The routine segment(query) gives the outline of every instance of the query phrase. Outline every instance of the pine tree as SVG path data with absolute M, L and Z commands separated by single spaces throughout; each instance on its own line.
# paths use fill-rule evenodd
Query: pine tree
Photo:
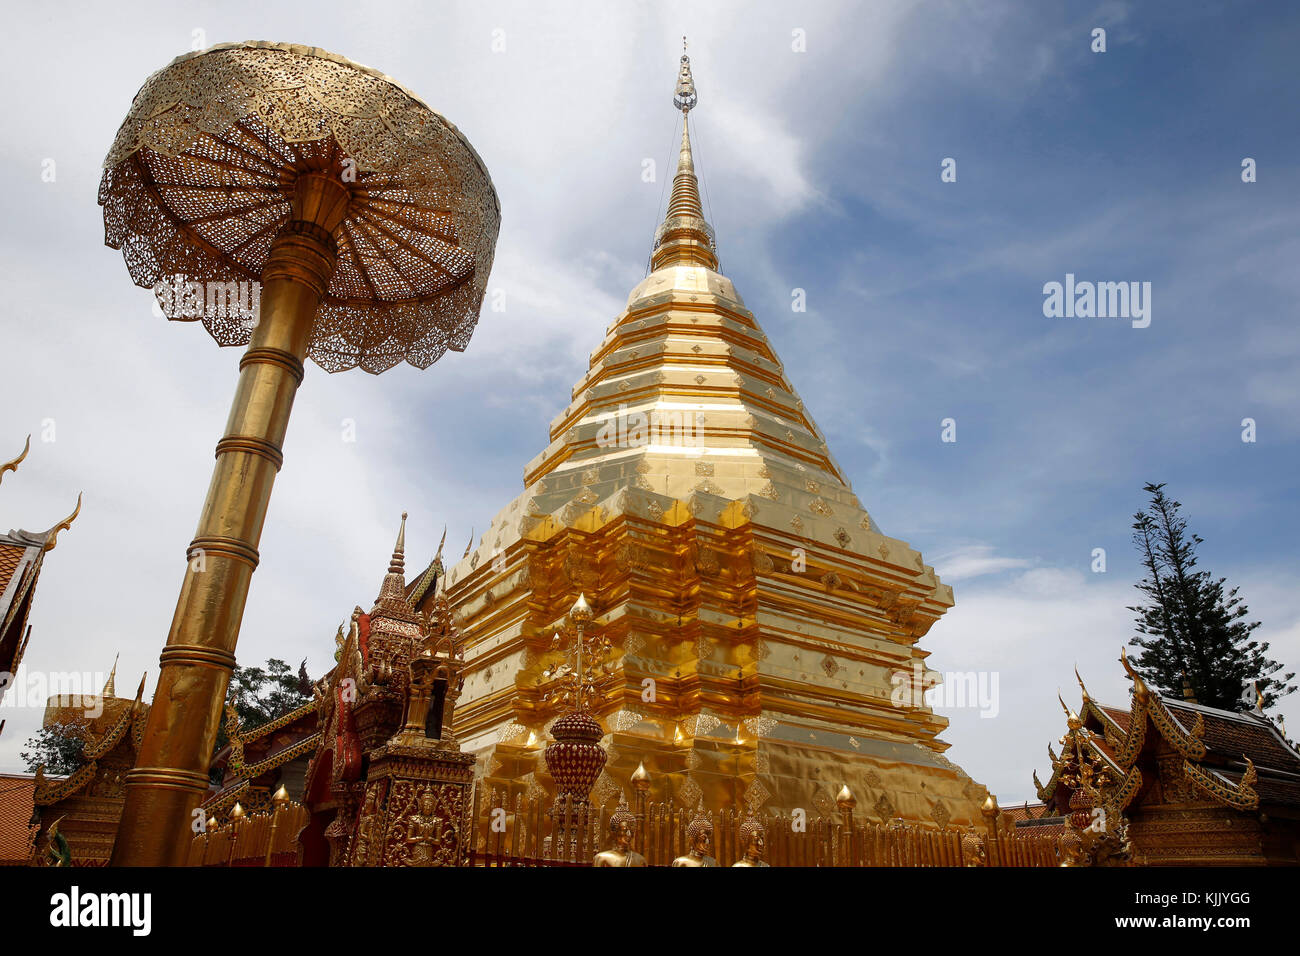
M 1250 681 L 1257 681 L 1266 709 L 1297 688 L 1289 683 L 1295 673 L 1278 674 L 1282 665 L 1267 658 L 1268 644 L 1250 638 L 1259 623 L 1245 621 L 1248 611 L 1236 588 L 1225 591 L 1226 578 L 1215 579 L 1207 570 L 1197 570 L 1196 548 L 1204 542 L 1198 535 L 1188 533 L 1179 502 L 1165 495 L 1162 484 L 1146 484 L 1143 490 L 1151 496 L 1147 509 L 1134 515 L 1133 538 L 1147 575 L 1135 586 L 1148 598 L 1145 604 L 1128 608 L 1136 613 L 1137 636 L 1130 643 L 1141 650 L 1134 658 L 1134 667 L 1143 678 L 1168 696 L 1181 697 L 1185 680 L 1200 703 L 1227 710 L 1253 709 L 1254 699 L 1243 693 Z

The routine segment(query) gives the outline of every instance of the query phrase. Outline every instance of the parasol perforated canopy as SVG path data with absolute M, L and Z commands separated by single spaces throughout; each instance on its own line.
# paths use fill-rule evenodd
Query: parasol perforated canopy
M 175 294 L 180 287 L 244 295 L 232 283 L 257 283 L 276 234 L 288 218 L 296 177 L 323 170 L 340 176 L 352 192 L 347 215 L 335 233 L 339 258 L 320 309 L 307 355 L 329 372 L 359 367 L 376 374 L 403 361 L 425 369 L 449 349 L 464 350 L 477 321 L 500 224 L 499 201 L 484 163 L 455 126 L 389 77 L 319 49 L 289 44 L 253 42 L 222 45 L 180 57 L 150 77 L 139 91 L 107 157 L 99 191 L 107 245 L 121 250 L 134 283 L 157 290 L 160 304 L 172 319 L 200 319 L 220 345 L 247 345 L 253 324 L 250 317 L 209 294 L 196 310 L 194 297 Z

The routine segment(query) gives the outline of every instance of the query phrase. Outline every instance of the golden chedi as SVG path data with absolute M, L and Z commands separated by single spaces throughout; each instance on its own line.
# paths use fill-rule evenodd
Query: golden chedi
M 642 761 L 655 780 L 651 800 L 761 814 L 795 809 L 834 818 L 836 792 L 844 782 L 862 796 L 867 818 L 982 825 L 978 805 L 986 792 L 943 756 L 945 722 L 917 697 L 901 706 L 893 698 L 897 674 L 930 676 L 919 641 L 953 602 L 951 590 L 906 542 L 886 536 L 864 510 L 758 323 L 720 267 L 713 230 L 702 213 L 687 119 L 696 99 L 689 61 L 683 56 L 675 102 L 684 115 L 680 151 L 667 216 L 655 234 L 649 274 L 632 292 L 550 430 L 550 444 L 524 468 L 524 491 L 495 517 L 480 541 L 447 574 L 445 597 L 456 610 L 467 644 L 466 685 L 454 718 L 465 749 L 479 754 L 481 777 L 506 792 L 556 792 L 540 759 L 551 726 L 569 707 L 553 700 L 563 649 L 552 649 L 551 635 L 581 592 L 593 611 L 588 631 L 610 647 L 609 659 L 594 679 L 585 710 L 603 729 L 608 760 L 592 791 L 593 805 L 607 806 Z

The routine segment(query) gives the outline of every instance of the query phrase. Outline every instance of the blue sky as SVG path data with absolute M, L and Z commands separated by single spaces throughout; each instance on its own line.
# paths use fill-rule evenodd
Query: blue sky
M 955 588 L 957 604 L 924 641 L 938 671 L 998 670 L 1000 716 L 953 710 L 949 755 L 1008 802 L 1033 796 L 1028 776 L 1062 728 L 1055 688 L 1071 690 L 1075 661 L 1097 697 L 1125 700 L 1117 650 L 1128 639 L 1137 570 L 1127 533 L 1145 481 L 1166 481 L 1203 538 L 1202 563 L 1240 587 L 1277 659 L 1300 664 L 1300 597 L 1296 592 L 1300 253 L 1294 56 L 1300 12 L 1290 4 L 947 3 L 797 5 L 321 4 L 325 17 L 262 4 L 144 4 L 127 25 L 112 8 L 25 8 L 12 14 L 15 39 L 3 70 L 12 114 L 0 134 L 0 164 L 13 187 L 0 194 L 0 301 L 10 399 L 0 413 L 0 455 L 52 419 L 57 431 L 0 490 L 0 522 L 46 528 L 86 489 L 84 514 L 47 561 L 28 666 L 105 671 L 120 650 L 120 687 L 155 669 L 235 377 L 236 352 L 216 349 L 200 327 L 162 322 L 103 239 L 95 193 L 102 157 L 144 77 L 193 44 L 266 38 L 318 45 L 393 74 L 461 127 L 484 158 L 500 193 L 504 223 L 490 287 L 505 291 L 506 312 L 485 311 L 470 347 L 423 372 L 309 374 L 297 402 L 240 644 L 240 660 L 306 657 L 314 674 L 329 666 L 334 626 L 378 588 L 400 511 L 409 510 L 413 564 L 435 546 L 444 522 L 457 549 L 519 489 L 523 464 L 545 444 L 546 428 L 644 268 L 679 122 L 670 104 L 681 34 L 688 33 L 700 104 L 692 116 L 697 157 L 725 270 L 759 319 L 863 502 L 886 532 L 912 542 Z M 1042 286 L 1065 278 L 1152 283 L 1152 323 L 1044 317 Z M 41 714 L 7 708 L 0 769 L 18 769 L 17 752 Z M 1107 549 L 1107 573 L 1088 571 L 1095 547 Z M 1257 420 L 1258 442 L 1240 441 L 1242 418 Z M 1094 27 L 1107 29 L 1107 52 L 1089 51 Z M 1242 158 L 1257 160 L 1258 182 L 1241 182 Z M 958 441 L 940 442 L 940 421 L 955 418 Z M 957 160 L 957 182 L 939 181 L 944 157 Z M 791 311 L 792 289 L 806 290 L 808 312 Z M 346 418 L 357 421 L 357 443 L 339 439 Z M 647 157 L 662 171 L 654 184 L 640 178 Z M 55 183 L 39 176 L 46 158 L 58 163 Z M 793 30 L 805 31 L 806 52 L 791 50 Z M 505 52 L 492 53 L 493 30 L 504 30 Z M 1300 729 L 1300 703 L 1280 708 Z

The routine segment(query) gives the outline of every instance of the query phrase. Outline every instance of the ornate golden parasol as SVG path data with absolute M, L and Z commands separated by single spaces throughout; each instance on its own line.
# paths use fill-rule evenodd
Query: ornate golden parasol
M 99 193 L 108 245 L 121 249 L 134 282 L 154 289 L 165 312 L 174 318 L 199 319 L 221 345 L 246 345 L 232 409 L 195 537 L 136 768 L 130 773 L 114 864 L 180 864 L 192 813 L 208 786 L 207 771 L 261 532 L 293 400 L 307 355 L 330 372 L 359 366 L 376 374 L 404 360 L 422 368 L 467 344 L 476 322 L 499 228 L 499 203 L 483 162 L 455 127 L 390 78 L 314 47 L 258 42 L 223 45 L 179 58 L 145 81 L 106 159 Z

